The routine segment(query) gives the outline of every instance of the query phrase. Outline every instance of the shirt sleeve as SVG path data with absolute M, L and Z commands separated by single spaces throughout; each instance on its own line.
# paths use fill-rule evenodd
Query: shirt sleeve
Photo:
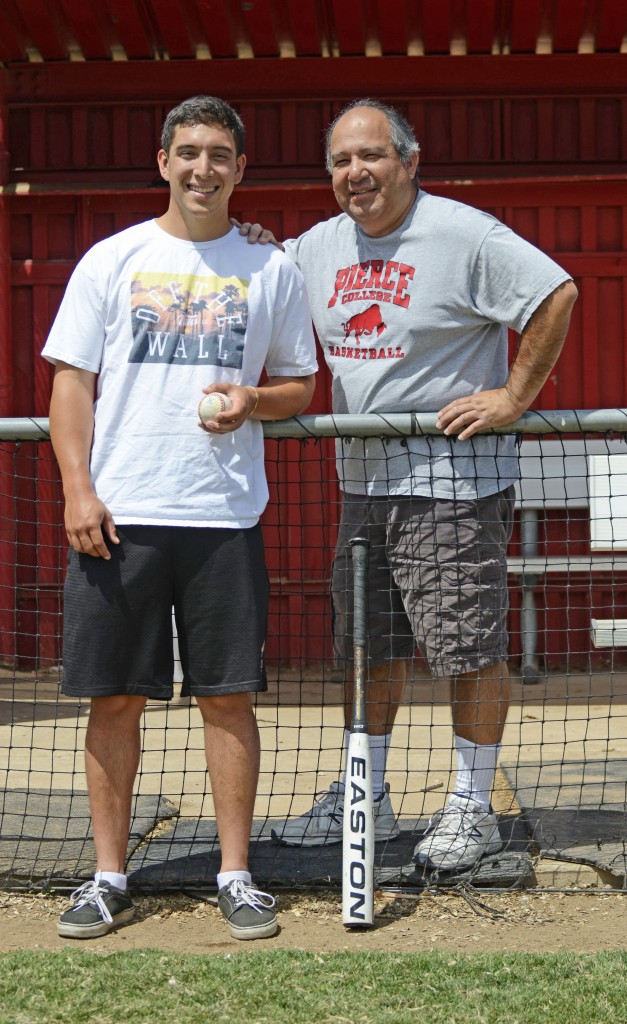
M 299 250 L 300 238 L 291 238 L 286 240 L 282 243 L 286 254 L 295 265 L 300 269 Z
M 547 255 L 502 224 L 497 222 L 487 233 L 480 247 L 473 271 L 472 280 L 473 299 L 477 308 L 488 320 L 505 324 L 519 333 L 523 331 L 530 317 L 542 302 L 561 284 L 571 279 L 570 275 Z
M 43 357 L 53 363 L 61 362 L 96 373 L 100 371 L 105 335 L 105 309 L 102 295 L 93 276 L 88 272 L 85 257 L 75 269 L 71 277 L 42 353 Z
M 278 272 L 278 283 L 277 292 L 281 299 L 276 305 L 273 320 L 272 336 L 266 360 L 266 370 L 269 376 L 306 376 L 315 373 L 318 369 L 312 321 L 303 278 L 301 273 L 291 261 L 283 256 Z

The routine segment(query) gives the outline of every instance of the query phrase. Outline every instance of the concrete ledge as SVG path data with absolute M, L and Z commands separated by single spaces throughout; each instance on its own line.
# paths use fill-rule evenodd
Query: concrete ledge
M 534 865 L 534 879 L 533 886 L 556 888 L 590 888 L 623 889 L 623 878 L 586 864 L 580 864 L 572 862 L 558 861 L 543 858 Z

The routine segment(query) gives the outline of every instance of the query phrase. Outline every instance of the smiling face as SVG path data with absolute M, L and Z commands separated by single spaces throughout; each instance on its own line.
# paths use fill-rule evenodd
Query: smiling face
M 176 128 L 169 151 L 159 150 L 158 163 L 161 175 L 170 184 L 170 201 L 168 211 L 157 221 L 163 229 L 176 237 L 197 241 L 206 241 L 220 237 L 230 230 L 228 203 L 234 188 L 242 179 L 246 160 L 244 155 L 236 157 L 236 147 L 231 131 L 220 126 L 203 124 L 191 126 L 180 125 Z
M 378 237 L 391 233 L 403 222 L 416 197 L 416 188 L 413 182 L 418 163 L 418 153 L 412 154 L 407 163 L 403 164 L 391 141 L 388 120 L 382 111 L 367 107 L 356 107 L 340 118 L 335 127 L 330 142 L 330 155 L 332 171 L 332 184 L 338 204 L 369 236 Z

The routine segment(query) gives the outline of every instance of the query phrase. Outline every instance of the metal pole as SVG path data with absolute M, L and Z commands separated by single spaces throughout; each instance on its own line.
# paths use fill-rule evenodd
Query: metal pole
M 537 684 L 540 677 L 537 655 L 537 612 L 535 598 L 535 587 L 537 583 L 537 575 L 524 572 L 521 577 L 522 600 L 521 609 L 521 636 L 522 654 L 521 675 L 523 684 Z M 538 513 L 537 509 L 523 508 L 521 512 L 521 547 L 523 559 L 538 555 Z

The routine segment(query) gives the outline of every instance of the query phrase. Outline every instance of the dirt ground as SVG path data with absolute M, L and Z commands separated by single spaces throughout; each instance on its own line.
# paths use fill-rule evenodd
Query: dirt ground
M 280 894 L 278 900 L 280 931 L 275 937 L 251 943 L 231 939 L 216 907 L 202 899 L 179 894 L 137 898 L 137 915 L 132 923 L 102 938 L 85 941 L 62 939 L 56 935 L 55 919 L 67 904 L 63 896 L 0 894 L 0 951 L 81 949 L 100 954 L 136 949 L 158 949 L 166 952 L 227 955 L 238 951 L 296 949 L 322 953 L 341 950 L 420 952 L 435 949 L 463 952 L 522 951 L 537 952 L 564 951 L 592 952 L 627 949 L 627 893 L 592 889 L 575 892 L 456 893 L 428 893 L 408 898 L 388 892 L 376 893 L 375 926 L 372 930 L 348 931 L 341 924 L 341 901 L 339 893 Z
M 101 955 L 127 949 L 157 948 L 166 952 L 229 955 L 237 951 L 291 949 L 321 952 L 339 950 L 390 951 L 573 951 L 627 950 L 627 893 L 592 885 L 567 892 L 525 891 L 511 893 L 441 892 L 402 897 L 389 892 L 377 893 L 375 927 L 367 931 L 348 931 L 342 926 L 340 892 L 278 893 L 280 931 L 275 937 L 253 943 L 232 940 L 216 906 L 181 893 L 138 898 L 135 921 L 101 939 L 80 942 L 57 937 L 55 920 L 67 905 L 67 897 L 44 894 L 19 895 L 0 891 L 0 951 L 84 949 Z M 625 756 L 627 674 L 619 676 L 550 677 L 544 687 L 532 688 L 522 700 L 520 684 L 514 684 L 515 703 L 508 722 L 504 751 L 513 762 L 539 763 L 545 758 L 558 763 Z M 270 693 L 257 710 L 264 752 L 257 817 L 301 813 L 311 805 L 312 785 L 319 790 L 337 777 L 337 755 L 342 739 L 341 708 L 323 706 L 322 683 L 305 686 L 283 681 L 281 703 Z M 84 785 L 77 768 L 76 750 L 82 747 L 85 714 L 59 701 L 56 686 L 50 685 L 48 713 L 40 691 L 38 697 L 43 716 L 32 725 L 32 684 L 26 681 L 0 709 L 0 765 L 13 787 L 29 785 L 33 747 L 37 747 L 39 771 L 50 771 L 50 789 Z M 395 726 L 396 743 L 388 761 L 398 793 L 404 793 L 402 812 L 407 817 L 427 816 L 439 807 L 448 784 L 451 756 L 450 715 L 445 695 L 435 704 L 431 680 L 415 679 Z M 146 716 L 142 792 L 162 792 L 164 778 L 172 788 L 165 793 L 186 816 L 212 814 L 207 796 L 201 730 L 185 702 L 175 702 L 171 708 L 149 707 Z M 407 792 L 406 751 L 427 751 L 423 765 L 416 759 L 411 772 L 423 772 L 431 787 Z M 493 799 L 497 810 L 511 815 L 517 805 L 505 779 L 500 776 Z M 537 884 L 564 887 L 559 873 L 546 863 Z M 562 878 L 578 877 L 578 869 L 563 864 Z M 23 701 L 24 721 L 16 717 L 16 694 Z M 292 803 L 295 772 L 299 773 L 298 803 Z M 318 771 L 324 749 L 325 775 Z M 54 748 L 56 760 L 45 761 Z M 172 742 L 164 748 L 166 730 Z M 67 723 L 59 709 L 68 711 Z

